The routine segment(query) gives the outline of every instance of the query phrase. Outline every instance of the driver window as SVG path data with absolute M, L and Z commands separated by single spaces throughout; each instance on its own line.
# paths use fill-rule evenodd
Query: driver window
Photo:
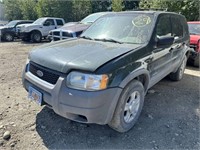
M 178 40 L 179 39 L 183 37 L 183 26 L 180 21 L 179 18 L 173 17 L 172 18 L 172 26 L 173 36 L 176 37 L 174 38 Z
M 55 25 L 54 20 L 52 19 L 48 19 L 43 23 L 45 24 L 49 24 L 50 26 Z
M 156 37 L 159 37 L 172 36 L 172 32 L 171 28 L 170 17 L 168 16 L 161 16 L 158 21 L 156 28 Z

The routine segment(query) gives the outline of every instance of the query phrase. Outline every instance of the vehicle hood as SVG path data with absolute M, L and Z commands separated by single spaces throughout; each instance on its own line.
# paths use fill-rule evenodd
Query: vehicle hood
M 83 39 L 79 39 L 75 38 L 73 39 L 67 40 L 49 43 L 39 47 L 33 50 L 29 53 L 29 57 L 30 61 L 32 61 L 40 65 L 60 72 L 65 73 L 66 73 L 72 69 L 76 69 L 80 70 L 89 71 L 93 72 L 94 71 L 102 65 L 107 62 L 115 58 L 128 52 L 141 46 L 142 45 L 136 44 L 120 44 L 108 42 L 94 41 Z
M 64 26 L 58 29 L 52 30 L 53 32 L 56 31 L 61 31 L 76 32 L 86 30 L 89 26 L 90 25 L 81 24 L 80 23 L 76 24 L 67 26 Z
M 16 26 L 19 27 L 26 27 L 24 28 L 29 27 L 41 27 L 43 25 L 36 24 L 30 23 L 32 24 L 23 24 Z
M 0 30 L 10 30 L 14 28 L 15 27 L 3 26 L 1 28 L 0 26 Z
M 200 35 L 190 35 L 190 44 L 192 44 L 196 45 L 200 39 Z
M 77 22 L 69 22 L 65 24 L 64 24 L 63 28 L 65 26 L 69 26 L 74 25 L 79 23 Z

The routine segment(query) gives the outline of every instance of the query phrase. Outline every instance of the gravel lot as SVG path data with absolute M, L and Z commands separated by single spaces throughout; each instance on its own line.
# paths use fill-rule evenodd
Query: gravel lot
M 126 133 L 122 134 L 116 132 L 107 126 L 103 126 L 92 124 L 88 125 L 74 122 L 56 115 L 53 111 L 45 107 L 41 107 L 27 99 L 27 93 L 23 88 L 21 82 L 21 72 L 23 68 L 29 51 L 34 47 L 41 44 L 30 44 L 19 42 L 8 43 L 4 42 L 0 43 L 0 149 L 84 149 L 200 149 L 200 129 L 199 131 L 200 107 L 199 103 L 200 97 L 200 71 L 196 68 L 189 66 L 187 68 L 183 80 L 179 82 L 173 82 L 166 78 L 153 87 L 145 99 L 145 102 L 143 110 L 138 122 L 133 129 Z M 10 132 L 11 137 L 5 141 L 3 136 L 6 131 Z

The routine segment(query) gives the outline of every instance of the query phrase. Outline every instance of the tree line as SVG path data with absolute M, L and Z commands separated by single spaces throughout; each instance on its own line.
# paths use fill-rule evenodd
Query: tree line
M 73 21 L 79 21 L 86 16 L 92 13 L 104 11 L 121 11 L 138 9 L 167 9 L 168 11 L 172 11 L 180 13 L 186 16 L 187 20 L 199 20 L 200 13 L 199 8 L 200 10 L 200 0 L 173 0 L 175 1 L 169 0 L 4 0 L 1 2 L 5 5 L 6 17 L 9 20 L 25 19 L 26 20 L 35 20 L 40 17 L 48 17 L 46 16 L 64 18 L 66 22 Z

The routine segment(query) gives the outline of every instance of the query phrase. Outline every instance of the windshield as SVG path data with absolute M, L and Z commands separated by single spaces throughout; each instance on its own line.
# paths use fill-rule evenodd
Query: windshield
M 189 28 L 190 35 L 191 34 L 200 34 L 200 24 L 188 24 Z
M 81 21 L 80 23 L 87 24 L 92 23 L 97 20 L 97 19 L 103 15 L 105 14 L 103 13 L 95 13 L 97 14 L 92 14 L 88 16 L 82 20 Z
M 147 14 L 134 14 L 130 13 L 132 14 L 117 14 L 103 17 L 99 19 L 88 28 L 81 36 L 81 37 L 86 38 L 93 40 L 111 41 L 113 42 L 134 44 L 138 44 L 145 43 L 149 40 L 152 29 L 153 19 L 153 15 Z
M 11 27 L 15 27 L 18 22 L 19 21 L 13 21 L 9 22 L 6 26 Z
M 40 18 L 38 19 L 32 23 L 35 24 L 41 24 L 39 25 L 43 24 L 43 22 L 47 19 L 43 18 Z

